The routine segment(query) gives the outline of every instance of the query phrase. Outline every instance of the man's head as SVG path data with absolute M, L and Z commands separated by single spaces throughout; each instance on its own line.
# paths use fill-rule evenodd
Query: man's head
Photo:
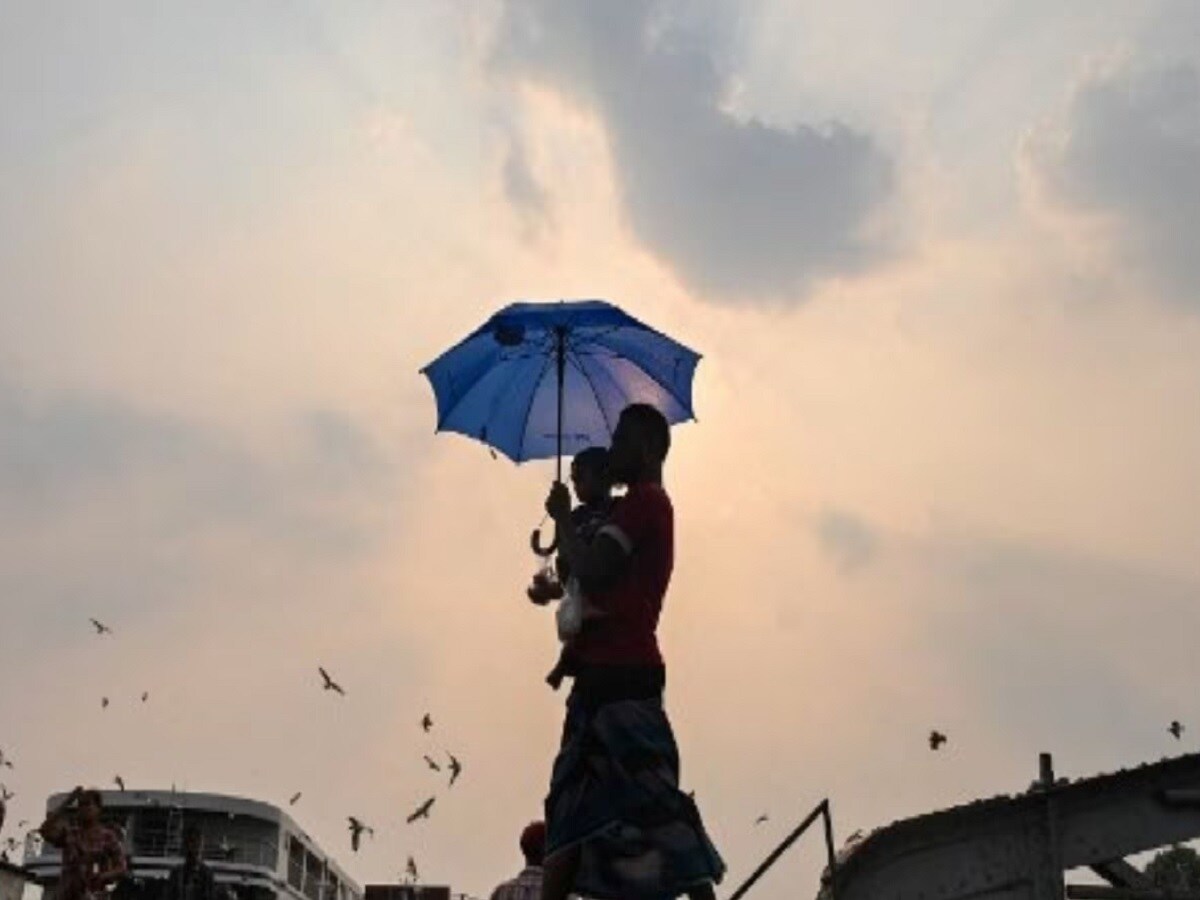
M 189 860 L 196 861 L 201 858 L 203 849 L 203 832 L 199 826 L 195 823 L 188 824 L 183 833 L 183 837 L 185 857 Z
M 93 825 L 99 822 L 103 805 L 102 797 L 99 791 L 94 789 L 84 790 L 79 796 L 78 807 L 78 817 L 81 824 L 86 825 Z
M 571 462 L 570 475 L 575 494 L 580 503 L 588 504 L 602 500 L 610 494 L 611 486 L 608 470 L 608 451 L 602 447 L 590 447 L 577 454 Z
M 612 447 L 609 452 L 609 470 L 611 479 L 614 483 L 627 484 L 661 476 L 661 470 L 670 448 L 670 429 L 665 417 L 650 404 L 638 403 L 627 406 L 622 412 L 613 435 Z
M 543 864 L 546 833 L 546 828 L 544 822 L 539 820 L 531 823 L 525 827 L 520 837 L 520 846 L 527 865 L 538 866 Z

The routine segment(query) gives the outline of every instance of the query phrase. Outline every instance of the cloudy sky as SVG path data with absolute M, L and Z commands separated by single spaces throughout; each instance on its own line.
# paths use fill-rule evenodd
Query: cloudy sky
M 699 423 L 679 427 L 667 477 L 677 509 L 677 568 L 660 630 L 684 769 L 736 884 L 817 800 L 831 797 L 838 836 L 938 807 L 1028 786 L 1044 749 L 1070 777 L 1136 763 L 1195 746 L 1200 422 L 1200 7 L 1190 2 L 1010 1 L 676 2 L 95 3 L 11 0 L 0 8 L 0 715 L 13 822 L 39 814 L 48 793 L 82 782 L 229 792 L 279 803 L 303 789 L 295 817 L 362 882 L 393 879 L 411 852 L 428 880 L 480 895 L 517 868 L 516 831 L 541 809 L 563 704 L 541 681 L 556 652 L 551 620 L 522 599 L 550 466 L 494 462 L 479 444 L 434 432 L 434 404 L 418 369 L 513 298 L 605 297 L 705 354 L 695 382 Z M 815 891 L 815 840 L 785 859 L 760 890 L 765 899 Z M 444 749 L 463 758 L 464 778 L 448 793 L 424 769 L 420 754 Z M 343 823 L 351 813 L 377 826 L 377 837 L 352 857 Z M 433 821 L 408 828 L 403 814 L 436 790 Z M 349 691 L 343 700 L 318 690 L 317 664 L 328 667 Z M 934 726 L 951 738 L 936 756 L 923 743 Z M 1179 745 L 1165 731 L 1172 717 L 1190 727 Z M 112 637 L 91 634 L 89 615 L 110 623 Z

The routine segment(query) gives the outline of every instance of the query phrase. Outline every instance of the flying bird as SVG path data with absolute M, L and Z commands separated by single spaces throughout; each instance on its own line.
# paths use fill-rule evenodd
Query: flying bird
M 333 690 L 340 695 L 345 696 L 345 691 L 341 686 L 335 682 L 323 667 L 319 667 L 319 671 L 323 679 L 323 690 Z
M 289 805 L 293 805 L 302 797 L 302 792 L 297 792 L 289 799 Z
M 106 625 L 94 618 L 90 618 L 91 623 L 95 629 L 97 634 L 112 634 L 112 629 Z
M 102 697 L 101 704 L 102 708 L 107 708 L 109 705 L 109 700 L 106 696 Z
M 1178 740 L 1181 739 L 1181 736 L 1184 730 L 1184 726 L 1177 720 L 1173 720 L 1167 730 Z
M 120 775 L 116 775 L 114 778 L 114 782 L 117 786 L 120 791 L 125 791 L 125 785 L 124 781 Z
M 448 765 L 451 775 L 449 785 L 452 786 L 460 775 L 462 770 L 462 766 L 458 759 L 452 754 L 448 754 L 450 761 Z
M 440 772 L 441 768 L 438 763 L 429 756 L 424 754 L 423 758 L 431 770 Z
M 769 816 L 766 814 L 762 814 L 756 819 L 754 824 L 757 826 L 769 821 Z
M 432 807 L 435 801 L 436 797 L 430 797 L 413 812 L 407 817 L 406 821 L 410 824 L 421 818 L 428 819 Z
M 928 739 L 931 750 L 937 751 L 941 745 L 946 743 L 948 739 L 945 735 L 936 730 L 931 731 Z
M 406 875 L 415 883 L 419 878 L 417 867 L 413 856 L 409 855 L 407 860 L 406 869 Z
M 432 729 L 433 721 L 429 713 L 425 713 L 421 721 L 421 725 L 424 731 L 427 733 Z
M 352 849 L 356 853 L 359 848 L 361 834 L 365 831 L 373 837 L 374 835 L 374 830 L 353 816 L 349 816 L 348 818 Z
M 147 701 L 149 696 L 149 692 L 148 691 L 144 691 L 141 696 L 141 700 L 143 703 Z

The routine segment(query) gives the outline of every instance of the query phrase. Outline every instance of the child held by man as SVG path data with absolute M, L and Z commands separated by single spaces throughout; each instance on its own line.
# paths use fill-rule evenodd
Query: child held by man
M 555 563 L 559 582 L 536 576 L 526 593 L 533 602 L 543 605 L 553 600 L 560 600 L 556 615 L 557 633 L 563 646 L 558 660 L 546 679 L 552 688 L 558 690 L 564 677 L 574 674 L 573 642 L 588 621 L 602 614 L 587 602 L 581 591 L 578 579 L 571 572 L 566 560 L 560 554 Z M 570 478 L 578 504 L 571 512 L 576 531 L 583 541 L 590 543 L 611 513 L 614 502 L 611 480 L 608 471 L 608 451 L 600 446 L 583 450 L 573 458 L 570 469 Z

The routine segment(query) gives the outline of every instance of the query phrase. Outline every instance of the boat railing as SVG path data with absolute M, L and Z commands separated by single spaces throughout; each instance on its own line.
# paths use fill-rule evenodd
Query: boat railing
M 207 841 L 201 855 L 207 862 L 259 867 L 274 870 L 277 859 L 277 850 L 275 844 L 267 840 L 241 839 L 224 843 Z M 182 848 L 169 846 L 166 841 L 136 841 L 126 843 L 125 849 L 132 862 L 144 860 L 151 862 L 166 861 L 178 862 L 183 860 Z M 37 852 L 26 854 L 27 861 L 45 863 L 57 863 L 61 857 L 61 851 L 44 841 Z
M 780 844 L 776 847 L 729 898 L 729 900 L 740 900 L 758 881 L 815 822 L 819 818 L 823 819 L 824 840 L 827 857 L 826 887 L 828 900 L 834 900 L 833 890 L 836 861 L 834 848 L 830 805 L 827 798 L 822 800 Z

